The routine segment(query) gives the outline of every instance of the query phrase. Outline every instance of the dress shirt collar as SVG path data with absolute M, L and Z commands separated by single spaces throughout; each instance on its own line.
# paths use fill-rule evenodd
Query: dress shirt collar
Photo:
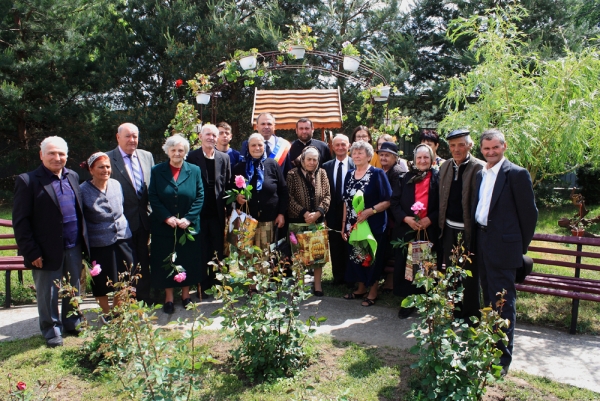
M 483 174 L 485 174 L 489 171 L 491 170 L 495 176 L 497 176 L 501 167 L 503 163 L 506 159 L 504 156 L 500 161 L 491 168 L 488 168 L 487 165 L 483 167 Z
M 211 160 L 215 159 L 215 154 L 216 152 L 213 148 L 213 152 L 211 156 L 208 156 L 204 150 L 204 148 L 202 148 L 203 154 L 206 159 L 210 159 Z
M 60 176 L 56 174 L 51 171 L 45 166 L 42 163 L 42 166 L 48 177 L 53 178 L 57 178 L 61 179 L 66 176 L 68 175 L 68 171 L 64 166 L 61 173 Z
M 128 155 L 123 149 L 118 146 L 119 152 L 120 150 L 121 155 L 123 158 L 124 159 L 127 157 L 129 157 L 129 153 Z M 136 151 L 134 151 L 132 155 L 132 157 L 137 158 Z

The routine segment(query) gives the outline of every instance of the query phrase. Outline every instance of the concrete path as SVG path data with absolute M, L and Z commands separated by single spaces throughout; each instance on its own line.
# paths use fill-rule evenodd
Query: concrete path
M 515 355 L 510 370 L 521 370 L 534 375 L 544 376 L 556 381 L 570 384 L 600 393 L 600 337 L 583 335 L 573 335 L 553 329 L 538 327 L 517 323 L 515 338 Z M 331 335 L 335 339 L 378 346 L 400 347 L 407 350 L 415 341 L 405 333 L 415 321 L 414 317 L 404 320 L 397 319 L 397 310 L 376 305 L 368 308 L 362 307 L 359 300 L 348 301 L 343 299 L 324 297 L 320 299 L 313 297 L 302 306 L 302 318 L 306 319 L 309 315 L 326 316 L 328 320 L 318 329 L 318 333 Z M 5 341 L 39 335 L 36 305 L 28 305 L 0 310 L 0 341 Z M 165 324 L 180 317 L 191 317 L 191 312 L 185 311 L 178 303 L 175 313 L 171 316 L 163 314 L 160 309 L 157 314 L 159 324 Z M 200 306 L 204 314 L 208 316 L 221 305 L 220 301 L 205 302 Z M 84 309 L 92 308 L 96 306 L 92 298 L 86 298 Z M 219 329 L 221 319 L 217 318 L 209 328 Z

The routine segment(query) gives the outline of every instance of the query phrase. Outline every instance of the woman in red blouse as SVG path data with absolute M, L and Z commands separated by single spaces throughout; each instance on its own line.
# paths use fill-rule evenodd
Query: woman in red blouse
M 438 170 L 432 168 L 435 153 L 427 144 L 420 144 L 415 148 L 413 161 L 409 166 L 409 171 L 394 187 L 389 211 L 394 215 L 396 223 L 392 236 L 395 240 L 402 239 L 406 242 L 414 241 L 419 231 L 423 241 L 425 231 L 429 241 L 434 244 L 432 251 L 437 253 L 439 231 L 438 226 L 439 188 Z M 395 248 L 394 287 L 394 294 L 403 298 L 409 295 L 416 293 L 417 289 L 411 281 L 405 279 L 405 270 L 407 255 L 407 247 Z M 415 310 L 411 308 L 401 308 L 399 314 L 400 319 L 407 318 Z M 419 201 L 423 210 L 419 210 L 417 220 L 413 207 Z

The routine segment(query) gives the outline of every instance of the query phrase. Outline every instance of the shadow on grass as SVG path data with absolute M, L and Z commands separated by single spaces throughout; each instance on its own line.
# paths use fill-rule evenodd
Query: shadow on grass
M 42 347 L 46 347 L 44 338 L 40 335 L 38 336 L 31 337 L 24 340 L 20 339 L 9 341 L 4 341 L 0 342 L 0 361 L 5 361 L 14 356 L 20 354 Z

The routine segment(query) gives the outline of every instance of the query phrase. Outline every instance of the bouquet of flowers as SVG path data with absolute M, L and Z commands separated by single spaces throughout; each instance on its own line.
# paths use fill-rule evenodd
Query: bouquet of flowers
M 353 248 L 351 258 L 357 261 L 361 262 L 362 266 L 366 267 L 370 267 L 374 262 L 377 249 L 377 242 L 371 231 L 370 227 L 367 221 L 362 221 L 364 222 L 354 224 L 350 231 L 349 243 Z M 364 194 L 361 190 L 357 191 L 352 200 L 353 207 L 357 214 L 364 210 L 365 206 L 364 201 Z

